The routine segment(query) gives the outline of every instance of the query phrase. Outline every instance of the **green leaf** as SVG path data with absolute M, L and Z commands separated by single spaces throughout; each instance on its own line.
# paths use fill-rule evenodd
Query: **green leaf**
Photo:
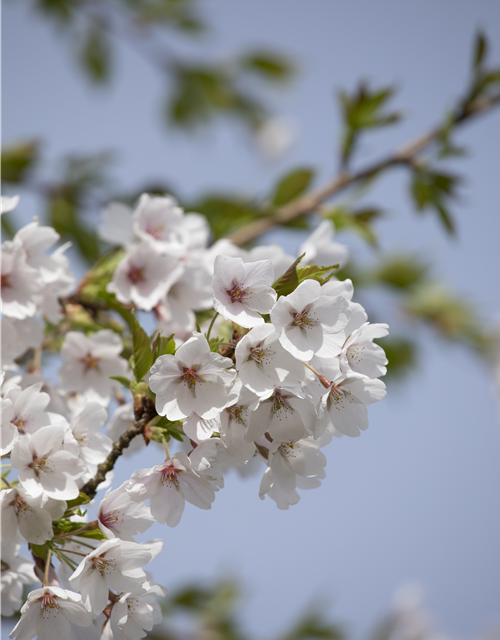
M 134 314 L 132 314 L 134 320 L 132 328 L 133 350 L 133 370 L 137 381 L 140 382 L 151 367 L 153 362 L 153 358 L 150 344 L 150 340 L 146 333 L 137 320 Z
M 236 228 L 243 226 L 263 215 L 250 200 L 235 196 L 219 194 L 209 195 L 190 205 L 189 209 L 196 211 L 204 215 L 208 220 L 215 239 L 218 239 L 226 235 Z
M 75 242 L 83 256 L 90 262 L 95 262 L 99 256 L 100 252 L 100 243 L 97 234 L 84 226 L 79 217 L 79 209 L 73 202 L 63 196 L 57 196 L 48 202 L 48 216 L 50 223 L 54 228 L 64 239 L 68 239 Z
M 481 66 L 484 58 L 487 53 L 488 47 L 488 43 L 484 35 L 481 31 L 478 31 L 474 45 L 473 60 L 473 68 L 476 69 Z
M 456 196 L 456 188 L 459 182 L 459 177 L 452 175 L 434 171 L 427 167 L 422 167 L 417 169 L 413 173 L 411 188 L 411 192 L 416 206 L 418 210 L 433 209 L 437 212 L 438 216 L 448 233 L 452 234 L 456 232 L 453 221 L 447 209 L 447 200 Z
M 35 141 L 27 141 L 6 147 L 2 150 L 1 161 L 1 174 L 3 182 L 20 183 L 24 181 L 30 171 L 37 162 L 39 150 L 39 143 Z
M 304 169 L 295 170 L 287 174 L 279 181 L 271 198 L 271 203 L 275 206 L 279 207 L 295 199 L 303 193 L 309 186 L 314 176 L 314 170 L 307 168 L 302 168 Z
M 273 285 L 273 287 L 276 291 L 279 297 L 283 295 L 288 295 L 296 289 L 299 283 L 299 279 L 297 271 L 297 267 L 305 255 L 305 253 L 301 255 Z
M 110 376 L 109 378 L 117 381 L 125 387 L 125 388 L 130 389 L 131 380 L 123 376 Z
M 152 362 L 155 362 L 159 356 L 166 355 L 172 355 L 175 353 L 175 349 L 174 334 L 169 335 L 171 336 L 166 337 L 159 335 L 157 337 L 152 344 L 152 351 L 153 355 Z
M 30 542 L 29 547 L 30 549 L 34 555 L 46 561 L 48 557 L 49 547 L 45 545 L 38 545 L 31 543 Z
M 321 284 L 328 282 L 332 276 L 334 270 L 338 269 L 339 264 L 335 264 L 337 265 L 325 266 L 309 265 L 296 268 L 299 284 L 307 279 L 312 279 L 317 281 Z
M 107 34 L 104 28 L 92 24 L 86 31 L 80 52 L 80 60 L 83 68 L 91 80 L 100 85 L 109 79 L 111 67 L 111 50 Z
M 373 341 L 384 349 L 388 361 L 386 379 L 399 381 L 414 369 L 417 364 L 418 356 L 418 349 L 417 344 L 410 339 L 393 335 Z
M 429 265 L 420 261 L 417 257 L 409 255 L 393 255 L 385 258 L 379 268 L 374 271 L 374 278 L 379 281 L 396 289 L 405 289 L 423 281 L 428 275 L 429 269 Z
M 67 508 L 69 509 L 83 504 L 87 504 L 90 502 L 90 498 L 85 494 L 80 492 L 77 498 L 67 501 Z
M 241 58 L 240 64 L 243 69 L 260 76 L 264 79 L 276 82 L 283 82 L 288 80 L 292 77 L 294 70 L 292 63 L 286 58 L 273 52 L 263 51 L 256 51 L 247 54 Z

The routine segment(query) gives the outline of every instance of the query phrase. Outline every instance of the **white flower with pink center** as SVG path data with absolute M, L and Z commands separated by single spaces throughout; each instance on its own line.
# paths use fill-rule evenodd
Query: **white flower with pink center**
M 174 257 L 160 254 L 156 249 L 149 244 L 144 242 L 139 244 L 134 244 L 129 248 L 125 257 L 118 265 L 114 273 L 112 280 L 107 287 L 107 291 L 115 294 L 119 301 L 126 304 L 132 302 L 137 308 L 148 311 L 154 308 L 166 293 L 171 285 L 175 282 L 182 273 L 182 267 L 178 267 L 178 260 Z
M 293 492 L 297 485 L 297 476 L 308 477 L 316 477 L 322 475 L 324 467 L 326 466 L 326 457 L 320 450 L 320 445 L 311 438 L 294 441 L 282 442 L 274 441 L 270 444 L 268 462 L 276 481 L 285 492 Z
M 8 637 L 20 640 L 31 640 L 36 634 L 40 640 L 56 639 L 61 640 L 69 640 L 71 632 L 70 622 L 83 627 L 89 626 L 92 622 L 93 616 L 84 605 L 80 594 L 54 586 L 45 586 L 41 588 L 31 591 L 26 602 L 21 609 L 21 618 Z
M 319 418 L 315 430 L 315 438 L 320 437 L 330 422 L 336 431 L 347 436 L 356 437 L 360 435 L 360 430 L 366 430 L 368 426 L 368 414 L 366 405 L 379 401 L 386 395 L 386 389 L 384 383 L 377 379 L 372 379 L 356 374 L 352 374 L 348 376 L 342 376 L 333 381 L 330 387 L 322 398 L 319 409 Z
M 183 452 L 178 452 L 169 460 L 150 469 L 139 470 L 133 473 L 129 482 L 128 491 L 132 500 L 139 501 L 150 499 L 150 505 L 151 513 L 157 522 L 173 527 L 179 523 L 187 501 L 202 509 L 210 509 L 215 497 L 215 492 L 207 478 L 201 476 L 192 469 L 191 460 Z
M 153 524 L 154 520 L 152 519 L 150 509 L 145 505 L 132 501 L 126 488 L 129 482 L 126 482 L 117 489 L 113 491 L 108 491 L 99 506 L 97 515 L 98 525 L 102 532 L 109 538 L 117 537 L 123 540 L 134 541 L 133 536 L 144 532 Z
M 281 442 L 300 439 L 312 433 L 316 419 L 316 411 L 310 398 L 297 388 L 293 390 L 277 387 L 271 396 L 261 400 L 257 408 L 252 411 L 250 417 L 250 423 L 245 438 L 249 442 L 255 441 L 268 432 L 273 440 Z
M 234 379 L 236 372 L 227 370 L 234 365 L 232 360 L 211 352 L 207 340 L 202 334 L 197 333 L 176 350 L 175 355 L 164 355 L 159 357 L 152 367 L 149 381 L 150 387 L 156 395 L 156 408 L 159 415 L 166 415 L 169 420 L 176 420 L 186 418 L 194 412 L 204 419 L 214 418 L 226 405 L 228 391 L 226 385 Z
M 50 401 L 50 396 L 46 393 L 41 391 L 42 383 L 40 382 L 23 389 L 16 385 L 9 387 L 3 399 L 12 401 L 12 409 L 13 413 L 11 421 L 17 428 L 20 435 L 35 433 L 37 430 L 50 424 L 50 420 L 49 413 L 45 411 Z
M 58 500 L 70 500 L 76 498 L 80 492 L 76 481 L 85 471 L 85 466 L 76 456 L 62 449 L 65 436 L 65 427 L 53 425 L 39 429 L 32 435 L 21 435 L 14 445 L 11 456 L 12 466 L 19 470 L 19 481 L 23 489 L 33 500 L 40 497 L 42 505 L 46 503 L 49 497 Z
M 280 341 L 283 347 L 298 359 L 308 361 L 320 350 L 323 344 L 325 334 L 336 334 L 342 331 L 347 323 L 350 315 L 348 302 L 343 296 L 331 297 L 327 295 L 322 295 L 322 287 L 316 280 L 306 279 L 290 295 L 280 297 L 271 312 L 271 320 L 279 336 Z
M 269 395 L 275 386 L 285 385 L 289 386 L 301 383 L 305 376 L 305 368 L 303 364 L 286 351 L 278 340 L 278 336 L 272 324 L 268 323 L 250 330 L 238 343 L 235 352 L 237 369 L 242 383 L 249 389 L 259 395 Z
M 335 226 L 331 220 L 323 220 L 304 243 L 299 247 L 298 255 L 306 254 L 302 260 L 302 264 L 312 264 L 322 266 L 328 266 L 338 264 L 341 268 L 349 261 L 349 251 L 348 247 L 333 240 L 335 235 Z
M 340 368 L 343 374 L 347 375 L 354 372 L 373 378 L 377 378 L 386 374 L 387 370 L 385 366 L 388 362 L 383 348 L 373 342 L 374 339 L 385 337 L 388 333 L 388 324 L 372 324 L 365 322 L 364 324 L 352 332 L 345 341 L 339 354 L 340 362 Z
M 276 293 L 272 286 L 274 279 L 274 268 L 272 262 L 268 260 L 244 263 L 241 258 L 218 255 L 215 259 L 214 275 L 212 286 L 214 293 L 214 308 L 227 319 L 231 320 L 241 326 L 249 328 L 264 324 L 263 314 L 268 314 L 276 301 Z
M 150 545 L 126 541 L 116 538 L 105 541 L 85 557 L 68 580 L 73 588 L 80 591 L 84 601 L 96 615 L 103 611 L 108 601 L 108 595 L 109 587 L 119 593 L 139 591 L 147 576 L 141 567 L 152 560 L 153 554 Z
M 59 371 L 60 384 L 61 388 L 67 391 L 78 391 L 83 392 L 91 390 L 97 401 L 106 402 L 108 401 L 116 384 L 109 376 L 129 376 L 129 369 L 127 361 L 119 355 L 123 349 L 123 344 L 119 335 L 109 329 L 105 329 L 88 336 L 80 332 L 71 331 L 67 333 L 61 349 L 63 364 Z
M 43 284 L 39 272 L 27 263 L 25 252 L 21 243 L 8 241 L 1 246 L 1 283 L 2 313 L 9 317 L 20 319 L 34 316 L 37 310 L 34 295 L 41 291 Z
M 2 532 L 2 542 L 12 542 L 16 539 L 17 531 L 29 542 L 42 545 L 53 537 L 52 521 L 62 517 L 66 509 L 66 502 L 49 498 L 43 507 L 40 500 L 36 501 L 23 491 L 22 486 L 5 490 L 0 493 Z

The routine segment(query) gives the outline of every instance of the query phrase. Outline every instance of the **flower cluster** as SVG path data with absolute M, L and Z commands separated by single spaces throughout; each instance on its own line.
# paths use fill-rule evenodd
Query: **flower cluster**
M 20 608 L 22 615 L 10 637 L 25 640 L 35 636 L 69 638 L 72 625 L 97 627 L 103 639 L 139 639 L 162 619 L 155 597 L 167 593 L 143 568 L 161 552 L 161 541 L 137 542 L 135 536 L 143 534 L 154 521 L 174 528 L 181 520 L 186 501 L 202 509 L 210 509 L 229 469 L 251 466 L 261 474 L 259 497 L 269 496 L 281 510 L 299 502 L 299 490 L 317 487 L 325 476 L 325 448 L 335 436 L 357 436 L 368 427 L 367 406 L 385 396 L 384 374 L 387 362 L 383 349 L 374 342 L 389 332 L 386 324 L 370 324 L 363 308 L 353 298 L 352 282 L 334 278 L 335 265 L 348 259 L 347 249 L 333 241 L 333 224 L 325 220 L 306 242 L 298 259 L 273 246 L 243 250 L 224 240 L 209 246 L 210 232 L 204 216 L 184 213 L 172 198 L 142 195 L 135 210 L 116 203 L 105 209 L 101 237 L 121 246 L 109 255 L 115 260 L 111 273 L 101 268 L 102 280 L 93 275 L 94 296 L 109 306 L 105 322 L 70 323 L 59 318 L 73 281 L 62 247 L 47 255 L 59 236 L 36 221 L 19 231 L 12 241 L 3 244 L 2 281 L 4 327 L 9 343 L 3 363 L 1 453 L 10 459 L 10 472 L 2 477 L 2 607 L 7 616 Z M 112 468 L 118 456 L 133 449 L 153 440 L 165 447 L 165 462 L 131 472 L 129 480 L 94 504 L 94 493 L 112 483 Z M 33 354 L 33 363 L 40 362 L 43 336 L 39 317 L 60 329 L 59 385 L 44 378 L 36 365 L 20 371 L 21 356 Z M 132 311 L 149 312 L 155 329 L 149 338 Z M 22 603 L 23 583 L 43 583 Z M 72 299 L 81 295 L 83 310 L 88 303 L 86 278 Z M 28 543 L 34 562 L 19 555 L 22 543 Z M 118 310 L 129 326 L 122 326 L 111 313 Z M 84 510 L 96 508 L 93 521 Z

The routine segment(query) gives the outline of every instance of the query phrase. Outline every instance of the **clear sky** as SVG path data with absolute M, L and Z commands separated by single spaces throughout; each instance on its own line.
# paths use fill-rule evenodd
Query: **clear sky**
M 209 513 L 189 506 L 177 529 L 157 525 L 146 534 L 165 538 L 165 549 L 153 570 L 157 580 L 171 588 L 187 580 L 230 575 L 242 580 L 246 596 L 243 617 L 248 628 L 263 638 L 284 627 L 294 614 L 319 597 L 328 603 L 330 611 L 358 640 L 387 609 L 397 588 L 410 581 L 422 584 L 427 605 L 443 634 L 468 639 L 500 626 L 500 484 L 498 408 L 489 371 L 462 348 L 443 344 L 422 328 L 415 328 L 425 344 L 419 368 L 403 385 L 391 387 L 385 400 L 369 408 L 370 428 L 357 439 L 343 438 L 329 445 L 327 476 L 320 489 L 302 493 L 301 503 L 282 513 L 271 500 L 258 500 L 259 477 L 242 480 L 232 473 Z M 500 65 L 500 4 L 495 0 L 421 0 L 415 3 L 398 0 L 253 0 L 249 3 L 213 0 L 201 3 L 216 32 L 197 50 L 222 56 L 248 45 L 266 45 L 284 49 L 298 61 L 302 73 L 292 88 L 272 95 L 276 109 L 296 122 L 298 139 L 288 155 L 275 163 L 265 161 L 238 127 L 224 126 L 192 140 L 163 130 L 160 113 L 163 90 L 155 70 L 127 46 L 120 46 L 115 79 L 109 88 L 95 91 L 82 79 L 57 32 L 26 10 L 27 2 L 7 0 L 3 3 L 3 143 L 30 137 L 41 138 L 46 154 L 54 160 L 66 153 L 117 149 L 116 182 L 134 189 L 147 179 L 163 178 L 189 199 L 209 189 L 237 189 L 250 194 L 265 194 L 277 176 L 298 164 L 317 166 L 321 182 L 337 168 L 334 150 L 339 133 L 335 92 L 365 78 L 376 84 L 396 83 L 400 90 L 395 102 L 408 116 L 398 127 L 366 137 L 359 160 L 374 158 L 432 125 L 464 87 L 475 29 L 483 27 L 491 43 L 491 60 Z M 452 166 L 468 176 L 455 209 L 460 233 L 455 241 L 448 240 L 432 216 L 416 217 L 408 200 L 406 177 L 399 171 L 381 180 L 369 198 L 390 212 L 379 228 L 384 249 L 409 249 L 435 262 L 434 272 L 479 306 L 482 316 L 493 323 L 500 310 L 498 242 L 500 235 L 498 184 L 500 173 L 500 114 L 498 110 L 462 129 L 456 139 L 471 148 L 468 157 Z M 117 483 L 126 479 L 134 468 L 153 466 L 152 452 L 147 451 L 117 468 Z M 25 197 L 20 207 L 24 216 L 39 214 L 36 199 Z M 299 245 L 302 238 L 283 238 L 289 251 Z M 364 251 L 357 240 L 341 237 L 355 251 Z

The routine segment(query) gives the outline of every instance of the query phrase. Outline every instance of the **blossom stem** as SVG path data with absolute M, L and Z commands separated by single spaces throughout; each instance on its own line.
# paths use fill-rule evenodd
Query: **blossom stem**
M 86 554 L 79 552 L 68 549 L 65 549 L 65 553 L 70 553 L 83 557 L 87 557 L 88 554 Z
M 61 534 L 56 536 L 57 539 L 63 538 L 67 538 L 78 534 L 79 533 L 83 531 L 89 531 L 94 530 L 98 528 L 98 524 L 96 519 L 93 522 L 87 523 L 78 529 L 74 530 L 70 532 Z
M 316 375 L 323 386 L 328 389 L 331 385 L 331 382 L 324 376 L 318 372 L 310 365 L 306 362 L 302 361 L 302 363 Z
M 0 465 L 0 467 L 1 469 L 6 468 L 10 468 L 13 466 L 10 464 L 2 464 L 4 465 Z
M 209 341 L 211 332 L 215 321 L 219 314 L 219 312 L 215 312 L 214 316 L 213 317 L 209 326 L 208 331 L 206 335 L 207 341 Z
M 163 443 L 167 458 L 166 456 L 167 461 L 168 460 L 172 459 L 171 458 L 167 444 L 165 437 L 163 437 Z
M 50 548 L 49 548 L 47 556 L 46 564 L 45 569 L 43 586 L 49 586 L 48 576 L 49 574 L 51 556 L 52 552 Z
M 59 549 L 56 547 L 54 547 L 53 550 L 58 559 L 64 562 L 74 570 L 76 569 L 76 565 Z

